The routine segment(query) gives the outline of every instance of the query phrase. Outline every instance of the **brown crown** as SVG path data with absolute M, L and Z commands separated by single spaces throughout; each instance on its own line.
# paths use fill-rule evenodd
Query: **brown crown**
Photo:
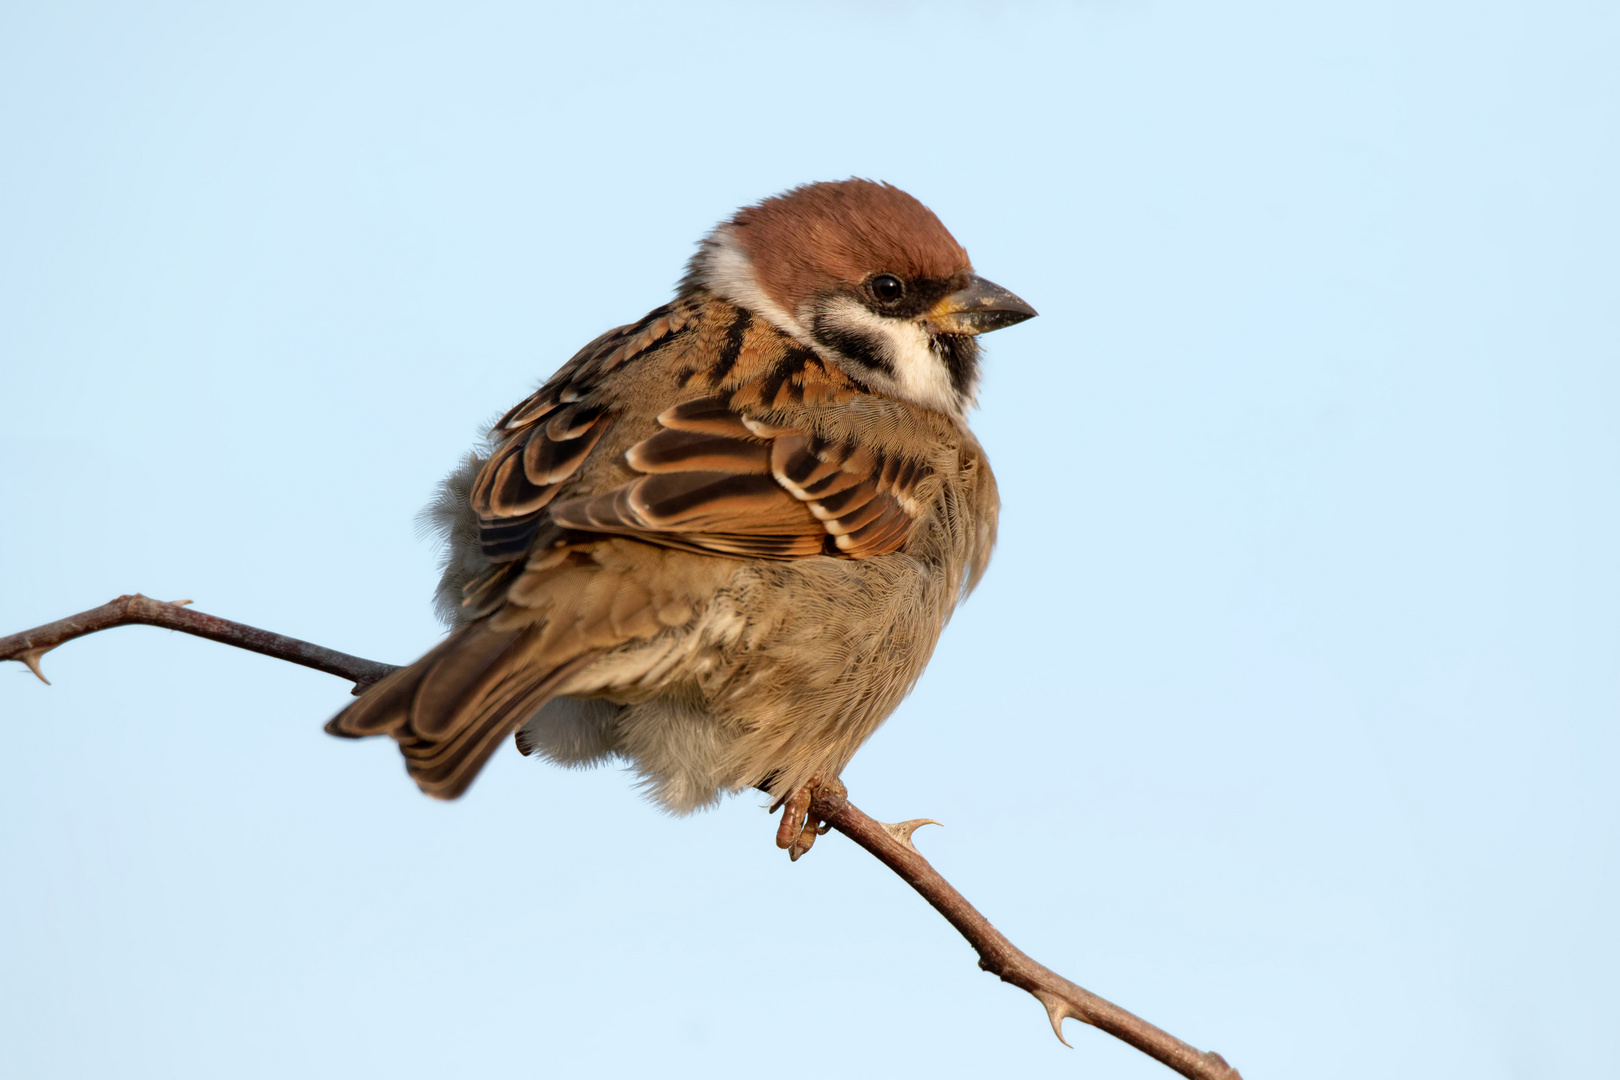
M 928 207 L 892 185 L 859 179 L 803 185 L 741 210 L 731 220 L 737 238 L 750 257 L 758 283 L 775 299 L 791 310 L 805 299 L 829 287 L 860 283 L 873 274 L 886 271 L 910 280 L 919 278 L 945 280 L 972 269 L 967 253 Z

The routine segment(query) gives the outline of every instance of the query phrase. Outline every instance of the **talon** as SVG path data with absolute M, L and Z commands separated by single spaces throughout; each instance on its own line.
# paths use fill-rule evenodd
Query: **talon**
M 790 861 L 795 862 L 810 850 L 817 835 L 817 831 L 807 826 L 788 850 Z
M 815 798 L 823 788 L 822 777 L 818 774 L 784 801 L 781 822 L 777 831 L 776 842 L 778 847 L 787 850 L 791 861 L 796 861 L 811 849 L 817 836 L 825 834 L 830 828 L 812 809 Z
M 776 836 L 776 843 L 779 848 L 786 849 L 793 848 L 804 830 L 813 793 L 811 784 L 807 784 L 788 798 L 783 805 L 781 821 Z

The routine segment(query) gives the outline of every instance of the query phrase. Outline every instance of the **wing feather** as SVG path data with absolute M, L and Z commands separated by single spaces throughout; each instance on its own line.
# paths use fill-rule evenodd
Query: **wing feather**
M 738 410 L 727 397 L 716 395 L 685 402 L 659 415 L 660 430 L 628 449 L 624 462 L 642 476 L 614 490 L 558 500 L 548 510 L 553 524 L 582 532 L 627 535 L 669 547 L 762 558 L 787 559 L 822 554 L 864 559 L 899 549 L 911 535 L 917 503 L 902 478 L 914 483 L 931 473 L 924 464 L 867 449 L 847 440 L 837 443 L 808 430 L 762 421 Z
M 677 549 L 768 559 L 792 559 L 824 554 L 848 558 L 872 558 L 901 548 L 912 534 L 932 471 L 924 461 L 864 444 L 863 438 L 820 431 L 807 407 L 846 400 L 861 392 L 821 359 L 738 309 L 723 309 L 712 318 L 685 301 L 651 313 L 639 323 L 605 334 L 582 350 L 544 387 L 508 413 L 494 429 L 503 442 L 480 471 L 470 492 L 484 554 L 496 565 L 535 555 L 537 545 L 618 534 Z M 604 376 L 633 361 L 647 362 L 690 331 L 694 345 L 668 354 L 697 395 L 658 414 L 656 431 L 629 446 L 620 459 L 633 475 L 605 489 L 580 490 L 576 479 L 618 418 L 611 400 L 596 391 Z M 502 576 L 493 570 L 468 588 L 482 595 Z

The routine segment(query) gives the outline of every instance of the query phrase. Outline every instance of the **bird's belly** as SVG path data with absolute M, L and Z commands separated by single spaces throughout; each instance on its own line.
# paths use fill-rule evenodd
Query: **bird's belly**
M 561 694 L 523 727 L 525 742 L 553 759 L 577 765 L 619 755 L 641 774 L 649 795 L 672 812 L 683 813 L 714 803 L 722 793 L 765 784 L 774 796 L 792 792 L 817 773 L 833 777 L 895 708 L 920 675 L 937 641 L 945 590 L 937 572 L 907 555 L 897 553 L 870 560 L 811 559 L 780 563 L 741 562 L 735 578 L 684 626 L 614 648 L 568 681 Z

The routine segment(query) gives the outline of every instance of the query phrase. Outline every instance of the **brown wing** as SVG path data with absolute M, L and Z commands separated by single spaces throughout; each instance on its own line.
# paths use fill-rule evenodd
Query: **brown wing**
M 637 323 L 606 333 L 582 349 L 537 392 L 504 415 L 491 432 L 501 443 L 476 476 L 470 494 L 471 504 L 479 519 L 482 551 L 494 563 L 510 562 L 525 555 L 544 521 L 545 510 L 568 479 L 578 471 L 614 419 L 602 390 L 604 379 L 627 362 L 651 356 L 675 342 L 698 323 L 696 305 L 687 300 L 654 310 Z
M 652 312 L 640 322 L 605 335 L 584 348 L 545 386 L 502 418 L 492 433 L 504 440 L 482 468 L 470 492 L 484 554 L 495 564 L 512 564 L 529 554 L 543 528 L 557 539 L 578 540 L 582 534 L 626 535 L 671 548 L 786 560 L 824 554 L 849 558 L 871 558 L 903 547 L 920 511 L 917 488 L 933 474 L 928 464 L 867 445 L 853 437 L 834 439 L 816 433 L 814 409 L 852 401 L 863 392 L 814 354 L 747 312 L 722 303 L 683 301 Z M 632 360 L 645 364 L 665 351 L 687 393 L 710 392 L 660 413 L 657 432 L 627 449 L 623 462 L 640 477 L 606 490 L 562 494 L 617 418 L 608 377 Z M 508 575 L 498 567 L 470 588 L 483 597 L 473 607 L 485 610 Z
M 551 506 L 550 517 L 559 526 L 584 532 L 626 535 L 667 546 L 726 554 L 781 559 L 823 554 L 862 559 L 895 551 L 904 545 L 918 516 L 917 486 L 932 473 L 928 465 L 845 440 L 834 442 L 800 426 L 779 425 L 753 418 L 733 406 L 734 395 L 714 395 L 679 404 L 658 416 L 661 430 L 627 450 L 625 462 L 642 476 L 610 491 L 567 498 Z

